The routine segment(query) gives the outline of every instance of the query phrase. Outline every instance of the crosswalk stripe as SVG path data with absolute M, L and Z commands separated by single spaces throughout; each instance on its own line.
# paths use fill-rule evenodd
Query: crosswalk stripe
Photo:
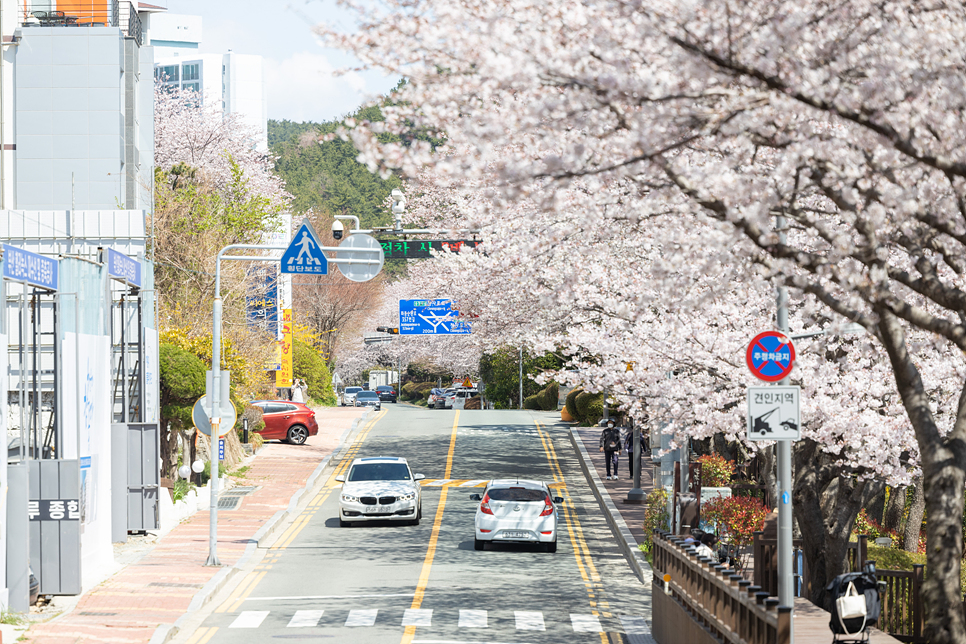
M 369 626 L 374 626 L 378 612 L 378 609 L 360 609 L 358 610 L 350 610 L 348 617 L 344 625 L 348 627 Z
M 325 610 L 297 610 L 287 625 L 288 628 L 299 628 L 314 627 L 317 625 Z
M 404 615 L 402 622 L 402 626 L 431 626 L 433 609 L 406 609 Z
M 458 487 L 477 487 L 488 482 L 488 478 L 487 480 L 471 480 L 460 483 Z
M 437 479 L 435 480 L 424 481 L 423 484 L 426 487 L 441 487 L 453 481 L 452 479 Z
M 268 615 L 270 611 L 243 611 L 238 616 L 229 626 L 229 628 L 256 628 L 260 626 L 262 622 Z
M 514 613 L 517 630 L 535 630 L 542 631 L 546 631 L 542 612 L 516 611 Z
M 467 610 L 461 609 L 459 619 L 458 626 L 462 628 L 487 628 L 487 610 Z
M 601 625 L 598 616 L 582 614 L 570 614 L 573 630 L 576 632 L 602 632 Z
M 621 615 L 619 618 L 626 635 L 628 636 L 629 644 L 650 644 L 654 641 L 651 636 L 650 630 L 644 617 L 635 616 Z

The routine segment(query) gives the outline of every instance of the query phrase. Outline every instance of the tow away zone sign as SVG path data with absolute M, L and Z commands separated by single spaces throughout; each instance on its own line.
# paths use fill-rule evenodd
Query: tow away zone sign
M 756 441 L 785 439 L 792 440 L 800 440 L 800 386 L 766 386 L 764 387 L 751 387 L 747 388 L 748 400 L 748 440 Z

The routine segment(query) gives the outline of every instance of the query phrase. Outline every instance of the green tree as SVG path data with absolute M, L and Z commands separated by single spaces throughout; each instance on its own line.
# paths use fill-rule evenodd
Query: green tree
M 331 375 L 324 360 L 317 350 L 310 345 L 295 339 L 293 343 L 293 367 L 294 377 L 303 380 L 308 386 L 308 395 L 317 402 L 327 406 L 334 406 L 336 402 L 336 397 L 332 386 Z
M 163 475 L 173 478 L 177 467 L 177 432 L 192 426 L 191 413 L 193 405 L 205 392 L 205 363 L 191 352 L 171 343 L 162 342 L 159 348 L 160 386 L 161 408 L 161 451 Z M 167 431 L 169 424 L 172 432 Z
M 519 402 L 519 348 L 505 347 L 494 352 L 483 355 L 480 362 L 480 376 L 486 386 L 486 398 L 502 408 L 515 408 Z M 524 351 L 523 357 L 524 381 L 523 393 L 525 398 L 536 395 L 543 388 L 533 378 L 546 370 L 562 368 L 563 364 L 559 357 L 549 352 L 539 355 L 534 355 Z

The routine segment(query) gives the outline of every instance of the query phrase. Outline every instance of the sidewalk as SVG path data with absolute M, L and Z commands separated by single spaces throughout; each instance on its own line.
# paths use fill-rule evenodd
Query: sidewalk
M 199 609 L 225 584 L 231 580 L 240 564 L 254 554 L 260 540 L 277 530 L 303 493 L 317 482 L 323 468 L 343 437 L 364 414 L 363 409 L 337 408 L 316 408 L 320 432 L 301 446 L 268 442 L 250 462 L 249 468 L 237 485 L 257 487 L 255 491 L 243 497 L 236 510 L 219 510 L 217 554 L 222 567 L 205 567 L 209 549 L 209 510 L 200 510 L 161 538 L 142 556 L 82 596 L 72 609 L 47 622 L 33 624 L 25 634 L 26 641 L 41 644 L 77 644 L 83 642 L 109 642 L 116 644 L 162 642 L 175 631 L 171 626 L 185 614 Z
M 603 453 L 598 452 L 600 428 L 575 427 L 570 430 L 572 440 L 582 467 L 596 496 L 606 508 L 605 514 L 615 533 L 619 535 L 618 542 L 642 582 L 644 593 L 651 593 L 652 570 L 638 547 L 643 535 L 644 504 L 624 504 L 627 493 L 634 485 L 628 474 L 626 455 L 621 456 L 619 480 L 606 480 L 606 467 Z M 829 613 L 803 598 L 795 598 L 795 617 L 793 623 L 794 639 L 798 644 L 831 642 L 833 637 L 829 624 Z M 643 458 L 641 488 L 647 493 L 653 489 L 652 468 L 649 458 Z M 898 640 L 874 628 L 870 628 L 870 644 L 900 644 Z

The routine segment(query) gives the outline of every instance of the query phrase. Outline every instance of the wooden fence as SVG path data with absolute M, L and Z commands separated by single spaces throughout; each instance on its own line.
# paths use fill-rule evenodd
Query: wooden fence
M 752 545 L 754 571 L 753 576 L 754 583 L 773 596 L 778 594 L 777 542 L 776 538 L 765 538 L 762 531 L 753 533 L 753 547 Z M 796 539 L 793 543 L 794 552 L 793 561 L 795 581 L 795 596 L 810 597 L 811 581 L 808 569 L 801 551 L 801 541 Z M 859 535 L 857 541 L 849 544 L 846 554 L 847 562 L 846 570 L 852 572 L 861 570 L 860 562 L 867 561 L 868 545 L 867 535 Z
M 693 546 L 684 546 L 683 539 L 656 530 L 653 538 L 652 633 L 658 644 L 710 644 L 714 642 L 757 644 L 788 644 L 791 632 L 791 607 L 778 607 L 778 600 L 743 578 L 711 559 L 698 556 Z

